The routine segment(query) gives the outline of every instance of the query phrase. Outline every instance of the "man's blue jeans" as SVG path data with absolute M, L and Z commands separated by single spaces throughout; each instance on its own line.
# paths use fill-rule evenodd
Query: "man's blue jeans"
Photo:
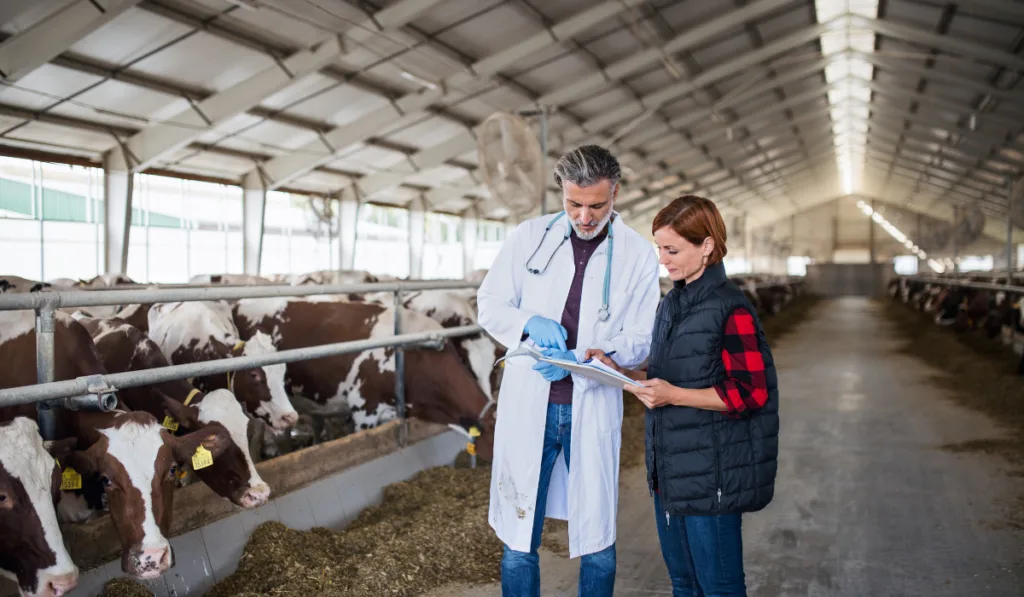
M 668 570 L 674 597 L 746 597 L 742 547 L 741 514 L 698 516 L 668 516 L 656 491 L 654 498 L 654 507 L 662 553 Z
M 572 405 L 548 404 L 542 455 L 542 459 L 530 553 L 511 550 L 506 544 L 502 561 L 502 592 L 504 597 L 540 597 L 540 569 L 537 551 L 541 541 L 545 512 L 547 493 L 551 474 L 560 450 L 564 450 L 565 464 L 570 467 Z M 581 556 L 578 596 L 603 597 L 613 595 L 616 566 L 616 553 L 614 544 L 599 552 Z

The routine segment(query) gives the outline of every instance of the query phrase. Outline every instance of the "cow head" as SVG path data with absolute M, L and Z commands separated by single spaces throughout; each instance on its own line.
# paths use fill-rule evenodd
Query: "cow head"
M 200 431 L 221 426 L 231 440 L 220 458 L 216 458 L 212 466 L 195 471 L 196 475 L 217 494 L 244 508 L 253 508 L 264 505 L 269 500 L 271 489 L 261 478 L 250 455 L 247 439 L 250 420 L 233 394 L 226 390 L 215 390 L 209 394 L 196 396 L 187 407 L 182 401 L 166 395 L 161 396 L 168 411 L 184 429 Z
M 87 450 L 74 452 L 67 457 L 68 463 L 88 482 L 98 483 L 106 496 L 112 522 L 122 545 L 122 571 L 142 579 L 155 579 L 172 566 L 173 557 L 166 535 L 169 529 L 173 503 L 173 491 L 177 463 L 188 462 L 201 446 L 210 452 L 215 461 L 222 456 L 230 440 L 223 429 L 205 428 L 177 438 L 162 428 L 151 414 L 143 412 L 119 412 L 109 419 L 109 426 L 98 429 L 98 439 Z
M 284 380 L 286 371 L 286 364 L 277 364 L 237 373 L 234 385 L 234 392 L 245 404 L 248 411 L 268 423 L 273 429 L 280 430 L 291 428 L 298 420 L 298 414 L 291 403 L 285 390 Z M 242 355 L 249 356 L 270 354 L 278 352 L 269 335 L 258 330 L 243 346 Z
M 66 550 L 58 523 L 56 508 L 60 495 L 60 467 L 44 445 L 35 422 L 27 418 L 19 417 L 6 424 L 0 424 L 0 574 L 14 580 L 19 588 L 19 595 L 33 597 L 60 597 L 77 587 L 79 572 Z
M 490 401 L 490 397 L 485 395 L 475 377 L 460 359 L 453 346 L 449 343 L 444 349 L 437 351 L 426 349 L 406 351 L 406 386 L 410 414 L 420 419 L 437 423 L 457 425 L 468 431 L 475 426 L 482 434 L 476 440 L 476 448 L 479 455 L 488 461 L 493 457 L 494 421 L 492 415 L 481 420 L 481 416 Z M 493 415 L 493 407 L 487 411 Z

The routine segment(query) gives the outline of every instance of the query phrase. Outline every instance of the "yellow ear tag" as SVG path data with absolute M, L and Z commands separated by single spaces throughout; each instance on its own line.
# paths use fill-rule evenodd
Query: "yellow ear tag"
M 70 491 L 82 489 L 82 478 L 80 474 L 72 468 L 69 467 L 63 471 L 61 477 L 61 491 Z
M 176 432 L 179 428 L 179 423 L 175 419 L 168 415 L 163 419 L 162 426 L 172 432 Z
M 481 435 L 481 431 L 475 426 L 474 426 L 470 428 L 468 432 L 470 436 L 474 438 L 482 436 Z
M 211 452 L 201 445 L 197 447 L 196 451 L 192 457 L 192 462 L 193 470 L 199 470 L 211 466 L 214 462 L 213 457 Z
M 476 451 L 475 444 L 471 442 L 466 444 L 466 448 L 467 452 L 471 455 L 476 455 Z

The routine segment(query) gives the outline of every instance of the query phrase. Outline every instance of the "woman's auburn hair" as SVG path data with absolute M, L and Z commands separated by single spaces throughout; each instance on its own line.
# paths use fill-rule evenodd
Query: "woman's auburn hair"
M 685 195 L 676 198 L 658 212 L 653 221 L 652 234 L 665 227 L 669 227 L 688 242 L 696 246 L 702 244 L 706 238 L 711 237 L 714 242 L 714 248 L 708 258 L 707 265 L 715 265 L 721 262 L 727 254 L 727 232 L 723 218 L 713 202 L 705 198 L 693 195 Z

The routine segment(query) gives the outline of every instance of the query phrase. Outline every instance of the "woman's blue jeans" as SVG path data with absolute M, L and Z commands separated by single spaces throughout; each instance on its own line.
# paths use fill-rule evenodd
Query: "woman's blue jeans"
M 540 572 L 538 550 L 541 541 L 549 482 L 559 451 L 564 449 L 564 457 L 567 467 L 570 463 L 571 441 L 571 423 L 572 405 L 548 404 L 543 444 L 541 468 L 535 510 L 530 553 L 511 550 L 506 544 L 501 564 L 503 597 L 540 597 Z M 612 597 L 614 588 L 616 565 L 616 553 L 614 544 L 599 552 L 581 556 L 578 596 L 583 597 Z
M 668 516 L 663 508 L 659 494 L 655 492 L 654 507 L 662 552 L 672 585 L 673 597 L 746 597 L 742 547 L 741 514 L 731 514 L 700 516 Z

